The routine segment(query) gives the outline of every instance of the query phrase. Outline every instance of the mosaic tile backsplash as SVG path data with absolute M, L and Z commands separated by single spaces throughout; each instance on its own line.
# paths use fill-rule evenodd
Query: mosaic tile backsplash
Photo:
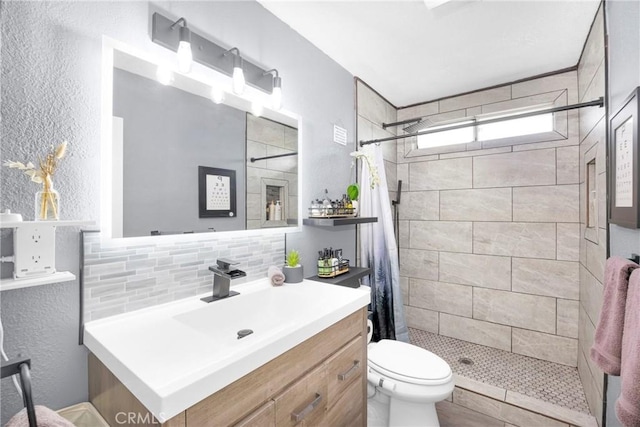
M 213 237 L 209 234 L 200 236 L 190 236 L 184 239 L 170 239 L 149 243 L 149 239 L 136 239 L 120 241 L 101 238 L 100 233 L 87 232 L 84 236 L 84 317 L 86 322 L 212 291 L 213 275 L 207 268 L 215 263 L 217 258 L 228 258 L 239 262 L 238 268 L 247 273 L 247 278 L 237 283 L 265 277 L 269 266 L 284 264 L 285 235 L 269 235 L 228 238 Z

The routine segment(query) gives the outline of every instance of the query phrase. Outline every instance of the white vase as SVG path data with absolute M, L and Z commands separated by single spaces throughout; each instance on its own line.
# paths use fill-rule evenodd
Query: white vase
M 351 202 L 353 209 L 353 217 L 358 216 L 358 212 L 359 202 L 356 200 L 351 201 Z

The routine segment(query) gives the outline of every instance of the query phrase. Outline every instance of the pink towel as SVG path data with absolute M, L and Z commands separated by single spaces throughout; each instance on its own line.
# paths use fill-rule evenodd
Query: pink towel
M 35 407 L 36 418 L 38 427 L 74 427 L 74 424 L 64 418 L 57 413 L 46 407 L 37 404 Z M 12 417 L 4 427 L 29 427 L 28 417 L 26 411 L 26 407 Z
M 279 268 L 275 266 L 270 266 L 268 269 L 268 277 L 271 282 L 272 286 L 279 286 L 283 285 L 285 278 L 285 276 Z
M 596 329 L 594 343 L 590 352 L 591 359 L 606 373 L 612 375 L 620 375 L 623 327 L 625 316 L 625 305 L 627 298 L 627 292 L 629 276 L 633 270 L 640 266 L 626 259 L 618 257 L 611 257 L 606 261 L 605 272 L 605 281 L 603 299 L 599 322 Z
M 620 375 L 621 383 L 621 393 L 616 403 L 616 415 L 625 427 L 640 426 L 640 270 L 636 270 L 630 276 L 625 311 L 624 330 L 622 340 L 622 351 Z

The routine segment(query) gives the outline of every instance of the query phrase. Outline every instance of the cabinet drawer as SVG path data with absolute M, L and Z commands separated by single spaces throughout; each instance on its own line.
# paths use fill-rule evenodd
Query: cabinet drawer
M 326 371 L 324 365 L 320 365 L 281 394 L 275 398 L 276 420 L 277 426 L 308 426 L 325 425 L 324 419 L 327 408 L 327 390 Z
M 363 374 L 366 368 L 366 349 L 364 346 L 364 338 L 359 336 L 346 345 L 326 361 L 328 382 L 328 406 L 330 407 L 341 398 L 341 396 L 349 386 L 349 385 L 357 381 L 362 389 Z
M 363 392 L 363 387 L 361 381 L 353 381 L 346 388 L 339 399 L 329 410 L 325 418 L 325 425 L 333 427 L 364 427 L 366 413 L 366 409 Z
M 275 427 L 275 404 L 273 401 L 269 401 L 269 402 L 253 412 L 249 415 L 233 426 L 236 427 Z

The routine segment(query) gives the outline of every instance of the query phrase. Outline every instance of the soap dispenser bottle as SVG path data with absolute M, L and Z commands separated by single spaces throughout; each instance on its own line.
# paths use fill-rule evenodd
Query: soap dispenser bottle
M 280 200 L 277 200 L 276 203 L 274 210 L 274 220 L 277 221 L 281 221 L 282 219 L 282 208 L 280 204 Z
M 268 220 L 271 221 L 275 220 L 275 208 L 276 208 L 273 200 L 272 200 L 269 206 L 269 213 Z

